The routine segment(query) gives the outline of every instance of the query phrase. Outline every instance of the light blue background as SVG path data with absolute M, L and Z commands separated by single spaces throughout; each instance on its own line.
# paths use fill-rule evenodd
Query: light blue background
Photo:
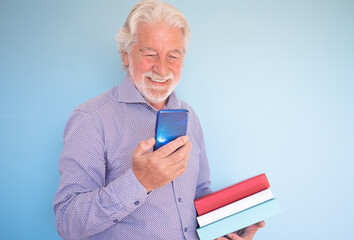
M 291 240 L 306 239 L 350 239 L 352 234 L 354 164 L 354 0 L 274 0 L 266 1 L 254 0 L 202 1 L 176 0 L 170 2 L 179 8 L 189 20 L 192 36 L 180 84 L 176 90 L 180 97 L 190 103 L 198 114 L 204 129 L 214 190 L 263 172 L 267 174 L 274 194 L 278 199 L 283 213 L 267 221 L 267 226 L 256 234 L 255 239 Z M 75 106 L 109 89 L 120 82 L 125 74 L 121 68 L 120 57 L 117 53 L 114 35 L 125 19 L 135 1 L 86 1 L 2 0 L 0 4 L 0 94 L 0 130 L 1 134 L 0 169 L 0 239 L 59 239 L 56 232 L 52 201 L 58 185 L 59 178 L 57 163 L 62 147 L 62 135 L 65 123 Z

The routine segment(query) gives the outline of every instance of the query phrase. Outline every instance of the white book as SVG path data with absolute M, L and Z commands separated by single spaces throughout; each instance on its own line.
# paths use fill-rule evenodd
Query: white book
M 267 189 L 259 192 L 242 199 L 215 210 L 197 217 L 197 222 L 198 220 L 199 227 L 202 227 L 219 220 L 242 211 L 259 204 L 269 200 L 273 198 L 273 194 L 269 188 Z

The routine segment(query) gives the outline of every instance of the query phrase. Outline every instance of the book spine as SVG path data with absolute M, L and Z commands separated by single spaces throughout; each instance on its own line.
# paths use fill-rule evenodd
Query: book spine
M 263 202 L 267 201 L 273 198 L 273 195 L 270 189 L 267 189 L 240 200 L 232 203 L 221 208 L 215 210 L 206 214 L 197 217 L 197 220 L 200 228 L 207 225 L 211 223 L 227 217 L 259 204 Z
M 219 237 L 230 233 L 246 227 L 261 221 L 278 214 L 281 212 L 276 199 L 272 199 L 267 201 L 250 208 L 208 225 L 197 229 L 200 240 L 212 240 Z
M 229 187 L 208 195 L 199 199 L 195 200 L 194 202 L 197 212 L 199 216 L 207 213 L 241 199 L 261 191 L 266 189 L 270 187 L 268 180 L 265 174 L 262 174 L 255 177 L 251 178 L 239 183 L 233 185 Z

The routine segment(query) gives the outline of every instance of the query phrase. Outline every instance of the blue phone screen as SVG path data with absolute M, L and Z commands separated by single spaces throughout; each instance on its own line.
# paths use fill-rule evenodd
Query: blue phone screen
M 188 110 L 184 109 L 172 109 L 174 110 L 165 109 L 163 110 L 161 110 L 157 113 L 157 117 L 155 131 L 155 136 L 156 142 L 154 147 L 154 151 L 155 150 L 181 136 L 186 135 L 188 118 Z

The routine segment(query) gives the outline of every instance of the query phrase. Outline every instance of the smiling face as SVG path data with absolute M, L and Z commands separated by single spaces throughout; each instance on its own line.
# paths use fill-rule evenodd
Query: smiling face
M 170 95 L 179 81 L 184 60 L 183 43 L 183 33 L 181 29 L 176 27 L 170 26 L 164 22 L 149 24 L 142 22 L 138 24 L 136 39 L 137 41 L 129 53 L 123 53 L 123 63 L 128 67 L 130 76 L 133 83 L 149 104 L 159 110 L 163 108 L 169 95 Z

